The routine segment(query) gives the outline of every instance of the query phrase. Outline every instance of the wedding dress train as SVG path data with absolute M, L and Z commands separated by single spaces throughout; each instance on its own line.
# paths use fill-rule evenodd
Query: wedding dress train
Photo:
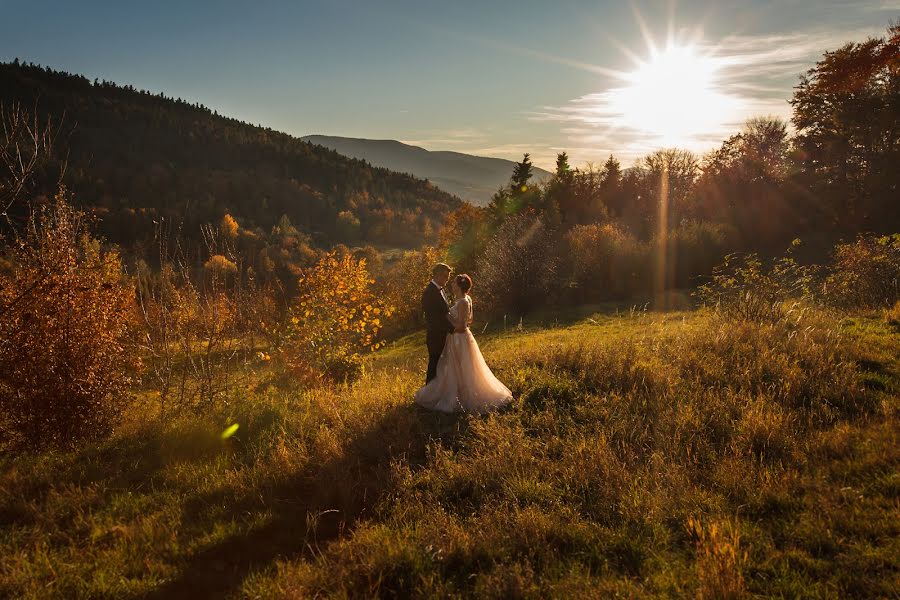
M 473 318 L 472 299 L 466 294 L 450 308 L 450 318 L 457 327 L 466 327 L 465 332 L 448 334 L 445 346 L 437 366 L 437 377 L 415 393 L 415 401 L 425 408 L 445 412 L 460 412 L 482 413 L 501 407 L 513 399 L 509 389 L 495 377 L 485 362 L 477 342 L 468 327 Z

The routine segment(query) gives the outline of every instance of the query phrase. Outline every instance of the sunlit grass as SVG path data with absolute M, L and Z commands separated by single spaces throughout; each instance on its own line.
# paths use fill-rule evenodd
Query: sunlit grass
M 491 324 L 479 338 L 488 363 L 517 396 L 510 408 L 486 418 L 437 414 L 418 409 L 410 399 L 423 378 L 425 363 L 421 334 L 407 336 L 375 354 L 357 384 L 299 390 L 267 366 L 218 413 L 162 424 L 140 406 L 111 441 L 72 452 L 0 458 L 0 596 L 44 598 L 151 595 L 159 597 L 458 596 L 508 597 L 685 596 L 889 596 L 898 584 L 900 459 L 896 418 L 898 381 L 897 330 L 882 315 L 832 317 L 808 312 L 800 323 L 765 326 L 724 322 L 707 313 L 651 313 L 604 308 L 517 324 Z

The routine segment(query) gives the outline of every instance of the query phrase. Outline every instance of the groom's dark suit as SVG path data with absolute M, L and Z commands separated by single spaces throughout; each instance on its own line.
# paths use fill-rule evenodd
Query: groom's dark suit
M 438 361 L 443 351 L 447 334 L 453 332 L 454 328 L 448 319 L 449 307 L 448 302 L 442 294 L 440 289 L 434 282 L 430 282 L 424 290 L 422 296 L 422 308 L 425 315 L 426 327 L 426 342 L 429 358 L 426 379 L 426 384 L 436 377 Z

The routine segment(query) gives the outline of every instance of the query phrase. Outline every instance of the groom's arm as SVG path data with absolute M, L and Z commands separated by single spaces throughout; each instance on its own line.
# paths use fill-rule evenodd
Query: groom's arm
M 441 330 L 444 323 L 447 323 L 446 315 L 448 314 L 447 306 L 442 297 L 439 290 L 430 284 L 423 292 L 422 302 L 427 326 L 432 329 Z

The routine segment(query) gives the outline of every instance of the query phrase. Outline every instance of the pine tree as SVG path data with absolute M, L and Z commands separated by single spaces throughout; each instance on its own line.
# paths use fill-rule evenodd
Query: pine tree
M 531 162 L 529 153 L 525 153 L 522 161 L 515 165 L 511 181 L 511 188 L 514 193 L 521 193 L 527 191 L 528 187 L 527 184 L 533 174 L 533 166 Z
M 621 176 L 621 169 L 619 161 L 611 154 L 603 166 L 602 177 L 602 182 L 605 187 L 613 187 L 617 186 Z
M 562 152 L 558 154 L 556 162 L 556 178 L 563 178 L 568 177 L 571 172 L 571 169 L 568 161 L 568 157 L 566 152 Z

